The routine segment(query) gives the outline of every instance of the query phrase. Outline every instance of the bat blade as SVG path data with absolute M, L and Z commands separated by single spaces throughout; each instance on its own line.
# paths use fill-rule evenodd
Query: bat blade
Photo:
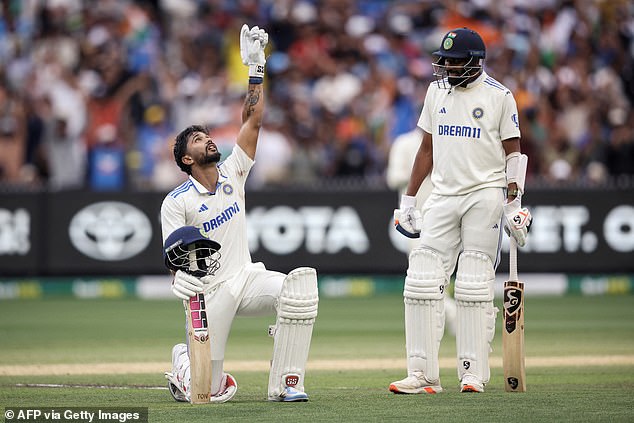
M 504 283 L 503 292 L 503 333 L 502 337 L 503 349 L 503 369 L 505 384 L 505 391 L 510 392 L 526 392 L 525 357 L 524 322 L 524 283 L 518 280 L 517 273 L 517 261 L 516 256 L 517 252 L 515 242 L 511 238 L 510 271 L 509 280 Z
M 211 376 L 212 372 L 211 363 L 211 354 L 208 325 L 204 295 L 201 293 L 184 302 L 187 311 L 188 329 L 188 334 L 191 378 L 190 395 L 190 402 L 193 404 L 202 404 L 209 403 L 211 398 Z

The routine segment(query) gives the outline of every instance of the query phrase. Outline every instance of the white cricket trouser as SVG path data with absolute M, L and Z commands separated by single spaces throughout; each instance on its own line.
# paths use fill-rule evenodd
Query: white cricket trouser
M 206 287 L 205 292 L 205 297 L 211 349 L 211 360 L 224 360 L 226 346 L 233 320 L 235 316 L 250 316 L 275 315 L 275 305 L 281 291 L 282 283 L 286 275 L 279 272 L 267 270 L 262 263 L 255 263 L 245 267 L 233 278 L 224 282 Z M 263 328 L 263 335 L 267 329 Z
M 244 267 L 237 275 L 226 281 L 206 286 L 204 290 L 210 341 L 212 368 L 212 394 L 216 394 L 221 388 L 224 358 L 227 342 L 233 321 L 236 316 L 276 315 L 276 303 L 281 291 L 282 284 L 286 275 L 279 272 L 267 270 L 263 263 L 253 263 Z
M 459 253 L 464 250 L 478 251 L 488 255 L 496 269 L 498 264 L 501 244 L 504 190 L 500 188 L 485 188 L 465 195 L 457 196 L 444 196 L 432 193 L 423 207 L 423 222 L 419 246 L 431 248 L 437 252 L 442 259 L 448 281 L 455 269 Z

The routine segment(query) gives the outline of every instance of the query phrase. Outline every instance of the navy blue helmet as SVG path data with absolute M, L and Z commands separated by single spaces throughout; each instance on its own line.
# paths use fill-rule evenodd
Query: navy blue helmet
M 432 54 L 446 58 L 468 58 L 472 57 L 484 59 L 486 55 L 486 47 L 480 35 L 475 31 L 465 27 L 456 29 L 450 31 L 444 36 L 439 49 Z
M 439 49 L 432 54 L 437 58 L 433 64 L 434 75 L 439 82 L 447 89 L 446 81 L 451 86 L 457 86 L 464 85 L 477 77 L 482 71 L 482 62 L 486 55 L 486 47 L 480 35 L 474 30 L 467 28 L 457 28 L 448 32 L 443 38 Z
M 221 246 L 218 242 L 211 240 L 201 233 L 200 229 L 193 226 L 185 226 L 177 229 L 168 236 L 164 243 L 163 254 L 165 265 L 171 270 L 176 271 L 181 270 L 198 277 L 213 275 L 217 271 L 220 266 L 219 260 L 220 256 L 219 250 Z

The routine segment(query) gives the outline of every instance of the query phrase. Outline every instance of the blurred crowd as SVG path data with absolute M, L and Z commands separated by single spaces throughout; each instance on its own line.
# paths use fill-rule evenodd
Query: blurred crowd
M 243 23 L 263 27 L 271 34 L 267 55 L 267 106 L 255 166 L 249 182 L 251 188 L 350 179 L 383 185 L 387 157 L 393 139 L 415 127 L 427 87 L 432 80 L 431 55 L 448 29 L 467 26 L 479 31 L 487 45 L 486 71 L 513 91 L 519 106 L 523 149 L 529 156 L 529 179 L 559 183 L 574 181 L 600 185 L 611 178 L 634 174 L 634 5 L 630 0 L 473 0 L 469 1 L 305 0 L 85 0 L 3 0 L 0 19 L 0 186 L 22 188 L 116 190 L 168 190 L 185 178 L 174 163 L 171 149 L 175 133 L 194 123 L 207 125 L 225 158 L 235 142 L 247 83 L 247 70 L 239 60 L 239 30 Z

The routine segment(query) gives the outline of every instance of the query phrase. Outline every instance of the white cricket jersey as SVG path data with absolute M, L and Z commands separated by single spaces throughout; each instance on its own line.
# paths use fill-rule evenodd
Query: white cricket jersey
M 228 158 L 218 165 L 219 175 L 215 193 L 209 192 L 197 181 L 192 176 L 185 182 L 170 192 L 163 201 L 161 209 L 161 219 L 163 242 L 175 230 L 183 226 L 194 226 L 200 228 L 207 237 L 219 243 L 221 256 L 220 261 L 221 265 L 214 278 L 219 282 L 230 278 L 251 262 L 246 233 L 245 183 L 250 170 L 255 162 L 236 144 Z
M 506 157 L 502 144 L 503 140 L 520 137 L 519 121 L 516 102 L 510 90 L 484 72 L 481 76 L 466 88 L 454 87 L 450 90 L 445 89 L 437 82 L 432 82 L 429 86 L 422 111 L 418 123 L 419 127 L 432 135 L 433 155 L 433 166 L 431 177 L 434 187 L 432 192 L 443 195 L 463 195 L 482 188 L 507 186 L 505 173 Z

